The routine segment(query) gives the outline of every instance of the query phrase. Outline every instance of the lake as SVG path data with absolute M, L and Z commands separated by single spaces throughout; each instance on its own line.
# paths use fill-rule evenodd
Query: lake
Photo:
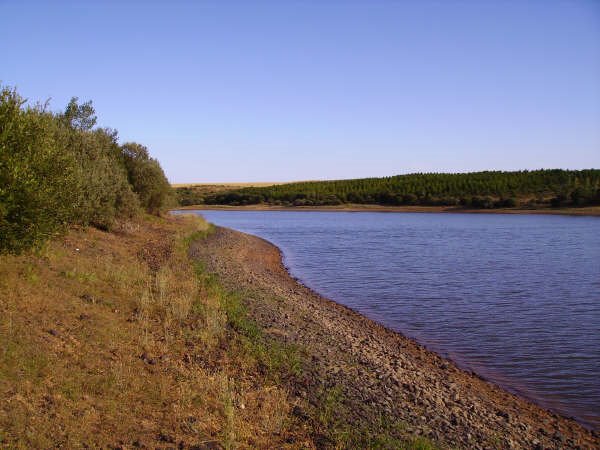
M 277 245 L 284 253 L 284 261 L 292 275 L 314 290 L 416 340 L 428 348 L 495 383 L 592 428 L 600 428 L 600 218 L 538 215 L 463 214 L 277 211 L 197 211 L 210 222 L 259 236 Z

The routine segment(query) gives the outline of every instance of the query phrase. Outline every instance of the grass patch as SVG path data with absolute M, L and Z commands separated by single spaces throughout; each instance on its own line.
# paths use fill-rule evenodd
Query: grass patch
M 216 307 L 220 309 L 225 315 L 228 327 L 233 331 L 233 335 L 237 345 L 251 362 L 258 365 L 271 380 L 276 381 L 282 378 L 301 375 L 302 367 L 301 349 L 295 345 L 285 344 L 268 337 L 257 323 L 249 317 L 247 308 L 243 301 L 244 297 L 243 293 L 237 292 L 230 292 L 226 291 L 215 275 L 208 273 L 202 263 L 195 262 L 195 273 L 209 296 L 218 300 Z M 206 304 L 194 306 L 208 316 L 210 310 Z
M 12 330 L 12 332 L 6 333 L 2 333 L 2 342 L 0 345 L 0 379 L 16 381 L 20 379 L 27 379 L 33 382 L 39 382 L 47 374 L 49 361 L 45 355 L 38 352 L 36 345 L 28 339 L 26 331 L 22 330 Z
M 423 437 L 407 437 L 406 426 L 403 422 L 391 421 L 383 414 L 376 422 L 360 425 L 350 424 L 345 419 L 345 412 L 348 408 L 344 403 L 345 397 L 343 386 L 339 385 L 324 389 L 320 393 L 318 403 L 313 413 L 316 421 L 316 428 L 320 430 L 327 441 L 326 447 L 345 449 L 363 448 L 368 449 L 413 450 L 434 450 L 438 448 L 431 440 Z

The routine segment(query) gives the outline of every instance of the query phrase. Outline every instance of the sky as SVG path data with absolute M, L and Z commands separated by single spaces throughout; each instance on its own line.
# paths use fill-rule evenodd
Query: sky
M 62 110 L 72 96 L 93 101 L 101 125 L 119 130 L 120 142 L 135 141 L 147 146 L 173 183 L 279 181 L 354 178 L 421 172 L 456 172 L 550 168 L 600 168 L 600 2 L 595 0 L 547 1 L 293 1 L 144 2 L 126 1 L 33 2 L 0 0 L 0 83 L 17 88 L 19 93 L 32 101 L 51 99 L 51 110 Z

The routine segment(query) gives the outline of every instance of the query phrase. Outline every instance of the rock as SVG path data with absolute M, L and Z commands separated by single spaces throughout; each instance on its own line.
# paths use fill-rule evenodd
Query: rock
M 496 412 L 496 415 L 500 417 L 503 417 L 507 422 L 510 421 L 510 417 L 509 413 L 505 411 L 500 410 Z
M 164 432 L 160 432 L 158 436 L 158 440 L 162 442 L 171 443 L 175 443 L 175 438 L 169 434 Z
M 203 442 L 199 444 L 191 445 L 189 446 L 189 450 L 219 450 L 223 449 L 223 446 L 217 441 L 206 441 L 208 442 Z
M 147 355 L 148 354 L 144 352 L 141 356 L 140 354 L 140 359 L 141 359 L 145 362 L 150 365 L 154 365 L 156 364 L 156 360 Z
M 553 436 L 553 439 L 562 443 L 564 443 L 566 439 L 565 440 L 565 436 L 559 431 L 556 431 Z
M 296 405 L 292 408 L 292 414 L 295 416 L 304 420 L 309 418 L 309 417 L 306 413 L 300 406 Z
M 82 294 L 80 297 L 80 299 L 88 303 L 95 303 L 95 301 L 93 297 L 91 295 L 87 294 Z

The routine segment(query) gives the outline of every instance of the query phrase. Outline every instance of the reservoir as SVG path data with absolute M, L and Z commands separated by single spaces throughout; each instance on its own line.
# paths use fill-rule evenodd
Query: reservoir
M 293 276 L 320 294 L 347 306 L 415 340 L 439 354 L 455 361 L 458 365 L 562 415 L 575 418 L 590 428 L 600 429 L 600 218 L 539 215 L 276 211 L 194 211 L 213 223 L 262 237 L 281 248 L 286 265 Z

